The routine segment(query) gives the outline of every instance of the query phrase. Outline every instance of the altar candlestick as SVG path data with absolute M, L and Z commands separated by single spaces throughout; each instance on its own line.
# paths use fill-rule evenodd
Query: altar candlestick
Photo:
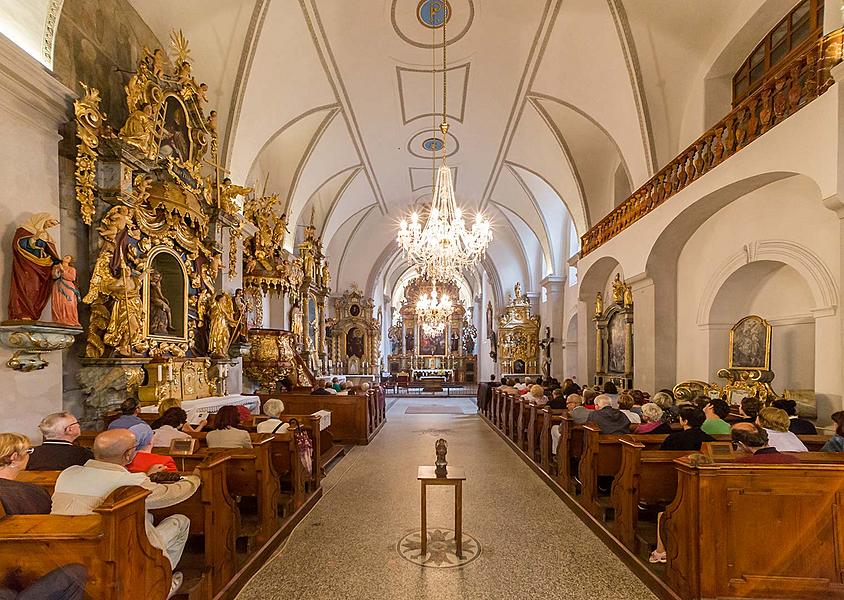
M 158 363 L 157 370 L 157 381 L 161 382 L 162 380 L 163 372 L 162 365 Z
M 173 364 L 169 362 L 168 367 L 168 378 L 169 382 L 174 380 L 173 369 Z

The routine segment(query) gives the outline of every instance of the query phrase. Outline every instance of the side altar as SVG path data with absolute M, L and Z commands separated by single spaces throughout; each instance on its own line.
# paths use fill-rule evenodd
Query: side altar
M 233 240 L 240 239 L 244 221 L 238 199 L 253 190 L 232 184 L 219 163 L 216 111 L 206 112 L 208 86 L 194 80 L 188 44 L 181 32 L 172 32 L 169 56 L 163 49 L 146 50 L 124 88 L 129 117 L 121 124 L 110 124 L 100 108 L 100 93 L 84 85 L 85 93 L 74 105 L 78 141 L 75 180 L 81 220 L 90 227 L 89 252 L 93 269 L 82 302 L 89 307 L 86 348 L 78 377 L 92 419 L 127 397 L 137 394 L 146 405 L 168 398 L 191 400 L 240 393 L 240 380 L 228 381 L 228 372 L 247 348 L 246 305 L 242 293 L 231 295 L 222 291 L 221 273 L 226 262 L 222 242 L 226 235 Z M 235 252 L 229 254 L 228 278 L 236 276 Z

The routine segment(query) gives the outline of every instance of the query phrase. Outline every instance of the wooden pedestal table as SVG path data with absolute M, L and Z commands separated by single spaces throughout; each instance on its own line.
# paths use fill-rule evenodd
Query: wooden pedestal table
M 436 474 L 434 466 L 418 466 L 418 479 L 421 485 L 421 553 L 424 558 L 427 552 L 427 487 L 431 485 L 449 485 L 455 487 L 455 530 L 456 554 L 459 559 L 463 560 L 462 543 L 462 485 L 466 478 L 464 467 L 447 466 L 447 474 L 439 478 Z

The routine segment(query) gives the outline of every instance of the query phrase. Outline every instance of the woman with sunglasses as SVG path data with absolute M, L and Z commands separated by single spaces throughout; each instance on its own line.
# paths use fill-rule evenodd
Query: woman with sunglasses
M 42 488 L 34 484 L 16 481 L 20 472 L 25 470 L 33 449 L 27 437 L 16 433 L 0 433 L 0 502 L 7 515 L 28 514 L 49 514 L 51 510 L 51 499 L 49 494 Z

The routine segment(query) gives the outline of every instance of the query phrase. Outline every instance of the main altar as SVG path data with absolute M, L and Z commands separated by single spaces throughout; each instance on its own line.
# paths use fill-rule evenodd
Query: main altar
M 417 277 L 406 286 L 400 310 L 400 317 L 389 330 L 390 352 L 388 359 L 389 371 L 395 375 L 401 373 L 411 374 L 425 370 L 442 372 L 453 381 L 459 383 L 475 383 L 477 358 L 475 354 L 476 329 L 468 319 L 465 307 L 455 300 L 453 311 L 447 320 L 443 331 L 433 334 L 427 333 L 416 313 L 416 303 L 420 296 L 431 291 L 433 282 Z M 456 300 L 460 294 L 456 284 L 437 282 L 437 286 L 440 293 Z

